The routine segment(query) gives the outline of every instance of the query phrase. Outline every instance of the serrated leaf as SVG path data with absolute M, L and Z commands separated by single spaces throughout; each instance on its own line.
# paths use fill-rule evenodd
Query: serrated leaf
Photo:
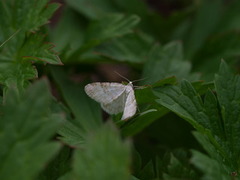
M 196 80 L 198 79 L 197 75 L 191 74 L 190 73 L 191 68 L 191 64 L 183 59 L 182 45 L 180 43 L 176 42 L 172 42 L 162 47 L 158 45 L 154 47 L 153 48 L 149 55 L 148 54 L 149 59 L 145 65 L 143 70 L 143 74 L 142 76 L 143 78 L 147 78 L 144 82 L 144 84 L 150 84 L 155 82 L 161 79 L 172 76 L 176 76 L 180 81 L 183 78 L 187 78 L 191 80 Z
M 152 43 L 152 41 L 145 38 L 143 35 L 134 33 L 136 34 L 131 34 L 121 37 L 115 38 L 112 40 L 102 44 L 94 49 L 99 55 L 115 60 L 122 61 L 128 61 L 134 63 L 141 63 L 146 61 L 147 59 L 147 55 L 151 47 Z
M 194 136 L 197 140 L 202 146 L 206 152 L 210 155 L 210 157 L 220 162 L 223 161 L 224 161 L 225 164 L 230 163 L 225 159 L 224 159 L 219 155 L 222 154 L 222 155 L 224 154 L 224 157 L 227 157 L 226 151 L 224 153 L 224 149 L 225 147 L 225 151 L 227 149 L 225 146 L 224 148 L 225 144 L 212 144 L 207 136 L 203 134 L 196 131 L 194 131 L 193 134 Z M 222 146 L 222 147 L 215 148 L 218 146 Z M 216 152 L 217 150 L 217 154 Z M 219 152 L 220 151 L 222 152 Z M 229 167 L 229 164 L 228 165 Z
M 181 117 L 189 122 L 195 128 L 201 133 L 207 136 L 209 141 L 214 145 L 215 149 L 221 158 L 222 159 L 226 159 L 226 161 L 230 161 L 228 154 L 228 151 L 225 144 L 224 139 L 220 139 L 224 132 L 219 132 L 221 125 L 221 120 L 218 120 L 218 122 L 211 122 L 214 121 L 209 119 L 213 114 L 209 114 L 211 110 L 204 110 L 204 104 L 200 97 L 196 92 L 189 82 L 184 81 L 181 83 L 181 87 L 173 86 L 167 86 L 154 91 L 156 96 L 161 99 L 155 100 L 160 104 L 174 112 Z M 219 138 L 214 132 L 220 133 L 221 135 Z M 212 109 L 213 112 L 217 110 Z M 212 104 L 214 106 L 214 100 Z M 210 103 L 209 101 L 205 103 Z
M 193 158 L 192 156 L 191 162 L 198 168 L 202 171 L 204 175 L 203 175 L 202 179 L 207 180 L 214 180 L 218 179 L 225 180 L 230 180 L 233 178 L 230 173 L 223 164 L 213 159 L 212 159 L 205 155 L 197 151 L 192 150 Z
M 92 56 L 96 58 L 93 53 L 93 48 L 99 45 L 104 42 L 113 38 L 120 37 L 133 32 L 132 29 L 137 25 L 140 20 L 138 16 L 134 15 L 114 14 L 109 14 L 97 20 L 91 22 L 87 29 L 86 30 L 85 34 L 85 38 L 82 46 L 73 53 L 70 55 L 69 60 L 79 58 L 80 55 L 84 60 L 90 56 L 90 59 L 92 59 Z
M 240 93 L 236 90 L 240 88 L 240 80 L 239 75 L 236 76 L 231 73 L 227 65 L 223 62 L 222 61 L 219 72 L 215 78 L 215 86 L 217 99 L 210 91 L 205 95 L 204 104 L 199 96 L 191 86 L 190 83 L 182 82 L 181 87 L 171 86 L 160 88 L 154 93 L 160 98 L 157 102 L 171 110 L 189 122 L 201 133 L 206 137 L 204 138 L 199 135 L 196 136 L 199 141 L 211 156 L 219 161 L 224 161 L 224 164 L 233 171 L 237 171 L 239 164 L 238 158 L 240 150 L 240 146 L 239 142 L 240 136 L 239 130 L 240 126 L 239 118 L 240 114 L 240 98 Z M 206 146 L 208 140 L 215 147 Z M 214 150 L 216 154 L 214 156 Z
M 67 4 L 76 10 L 80 13 L 91 19 L 98 19 L 98 18 L 103 16 L 111 12 L 117 11 L 116 7 L 113 5 L 115 4 L 108 0 L 97 1 L 99 0 L 96 0 L 76 0 L 66 0 Z
M 74 155 L 74 165 L 73 169 L 74 173 L 74 179 L 80 179 L 103 180 L 110 180 L 114 179 L 119 180 L 130 180 L 130 173 L 129 169 L 130 161 L 130 145 L 128 141 L 122 142 L 118 133 L 112 126 L 111 124 L 107 124 L 100 129 L 87 136 L 84 148 L 77 150 Z
M 5 43 L 5 45 L 0 48 L 0 83 L 4 85 L 4 91 L 6 92 L 9 87 L 9 84 L 13 84 L 20 91 L 24 90 L 30 79 L 33 79 L 37 77 L 37 72 L 31 61 L 26 58 L 33 60 L 39 61 L 39 60 L 54 64 L 62 64 L 55 52 L 51 51 L 52 45 L 46 44 L 43 43 L 43 36 L 39 36 L 38 34 L 30 33 L 28 32 L 37 30 L 38 26 L 45 24 L 47 20 L 56 9 L 58 5 L 54 4 L 50 4 L 46 8 L 47 0 L 39 1 L 34 0 L 32 1 L 21 0 L 17 1 L 9 0 L 11 1 L 0 1 L 0 11 L 1 15 L 0 20 L 1 25 L 0 34 L 0 41 L 5 41 L 11 35 L 15 33 L 13 37 Z
M 66 173 L 69 172 L 70 168 L 70 167 L 71 149 L 68 147 L 63 147 L 56 157 L 52 160 L 44 170 L 39 176 L 38 179 L 41 180 L 47 180 L 56 179 Z
M 239 156 L 240 150 L 240 141 L 239 143 L 240 135 L 239 129 L 240 127 L 240 119 L 239 121 L 240 115 L 240 93 L 238 90 L 240 87 L 240 76 L 238 75 L 234 75 L 230 72 L 229 68 L 223 60 L 220 66 L 219 72 L 215 77 L 215 81 L 216 89 L 218 96 L 217 96 L 220 106 L 221 110 L 221 114 L 223 121 L 225 136 L 228 143 L 229 148 L 232 153 L 230 159 L 235 159 Z M 236 164 L 239 168 L 240 164 L 240 161 L 237 161 Z
M 193 168 L 190 168 L 189 164 L 187 165 L 183 164 L 179 159 L 172 154 L 171 153 L 170 160 L 170 161 L 167 167 L 167 172 L 163 174 L 163 179 L 168 180 L 186 179 L 197 179 L 197 175 L 196 172 L 194 172 Z M 188 157 L 184 157 L 186 161 L 187 158 Z
M 156 100 L 161 104 L 185 119 L 190 122 L 193 126 L 199 130 L 203 130 L 204 131 L 203 127 L 208 128 L 210 127 L 207 115 L 204 113 L 203 108 L 203 103 L 201 99 L 189 82 L 185 81 L 182 81 L 181 86 L 182 87 L 172 86 L 168 86 L 161 88 L 157 89 L 154 93 L 154 94 L 161 99 Z
M 49 109 L 51 98 L 46 81 L 42 80 L 27 89 L 27 90 L 24 94 L 19 96 L 15 90 L 11 89 L 6 96 L 6 101 L 1 113 L 2 115 L 0 122 L 1 133 L 0 140 L 1 148 L 0 157 L 1 161 L 0 170 L 0 179 L 6 179 L 10 180 L 21 179 L 29 180 L 34 178 L 44 167 L 47 162 L 54 156 L 60 147 L 58 143 L 48 141 L 58 129 L 60 121 L 63 118 L 56 114 L 50 114 Z
M 137 177 L 139 177 L 141 179 L 154 179 L 156 175 L 156 173 L 154 171 L 154 166 L 153 161 L 149 161 L 142 169 L 138 175 Z
M 57 45 L 56 47 L 59 52 L 61 52 L 61 58 L 62 56 L 64 61 L 65 61 L 67 57 L 77 50 L 83 43 L 85 39 L 86 24 L 85 24 L 84 20 L 81 20 L 77 13 L 69 8 L 70 7 L 67 7 L 63 9 L 62 14 L 62 18 L 60 18 L 57 24 L 50 31 L 49 29 L 50 37 L 52 42 Z M 66 58 L 63 57 L 67 56 L 66 57 Z
M 34 0 L 30 1 L 26 0 L 20 0 L 16 1 L 14 0 L 10 0 L 8 1 L 1 1 L 0 4 L 0 13 L 1 11 L 0 18 L 1 28 L 0 32 L 4 34 L 3 38 L 4 36 L 9 35 L 9 31 L 10 29 L 10 33 L 14 30 L 20 29 L 24 31 L 35 31 L 40 26 L 47 23 L 49 21 L 48 20 L 59 6 L 57 3 L 47 4 L 49 0 L 40 0 L 42 1 Z
M 50 43 L 43 42 L 43 36 L 36 34 L 31 34 L 31 35 L 27 37 L 26 43 L 24 43 L 22 48 L 19 51 L 19 59 L 22 58 L 23 58 L 24 61 L 34 61 L 38 62 L 41 61 L 45 63 L 58 65 L 62 65 L 62 63 L 60 59 L 55 51 L 53 51 L 54 45 Z
M 138 16 L 134 15 L 126 16 L 122 14 L 113 14 L 106 16 L 94 22 L 89 26 L 88 33 L 88 39 L 91 40 L 97 39 L 101 41 L 114 37 L 122 36 L 122 35 L 130 33 L 133 30 L 131 30 L 140 20 Z
M 70 109 L 74 116 L 73 120 L 70 117 L 63 127 L 59 132 L 63 136 L 61 139 L 67 143 L 71 145 L 78 145 L 84 143 L 84 138 L 86 134 L 97 129 L 102 126 L 102 122 L 101 111 L 99 104 L 89 98 L 86 94 L 82 85 L 76 85 L 67 79 L 67 74 L 61 69 L 55 68 L 51 69 L 52 74 L 60 89 L 62 93 L 63 97 Z

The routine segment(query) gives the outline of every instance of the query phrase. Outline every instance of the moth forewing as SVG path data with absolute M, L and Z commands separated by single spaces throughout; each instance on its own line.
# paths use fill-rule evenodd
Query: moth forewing
M 125 85 L 118 83 L 111 83 L 107 82 L 99 83 L 101 82 L 97 82 L 95 83 L 91 83 L 85 86 L 85 91 L 87 95 L 96 101 L 100 103 L 104 103 L 107 104 L 111 103 L 114 99 L 118 98 L 125 90 Z
M 136 112 L 136 110 L 137 106 L 133 87 L 132 82 L 130 82 L 126 85 L 124 85 L 120 83 L 113 83 L 103 82 L 105 83 L 95 82 L 97 83 L 92 83 L 85 86 L 85 91 L 89 97 L 90 96 L 93 99 L 100 103 L 102 108 L 108 113 L 111 114 L 117 114 L 121 112 L 123 112 L 122 120 L 128 119 L 133 116 Z
M 115 99 L 113 99 L 113 101 L 107 104 L 105 103 L 101 103 L 101 106 L 103 110 L 110 114 L 117 114 L 121 112 L 123 112 L 125 105 L 126 99 L 126 95 L 125 90 L 122 94 Z
M 127 91 L 127 95 L 125 105 L 123 112 L 123 114 L 121 120 L 125 120 L 130 118 L 135 115 L 137 109 L 137 105 L 135 97 L 134 90 L 132 86 L 128 86 L 126 90 Z

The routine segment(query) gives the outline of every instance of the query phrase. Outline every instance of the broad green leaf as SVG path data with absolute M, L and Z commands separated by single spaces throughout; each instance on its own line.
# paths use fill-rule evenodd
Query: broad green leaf
M 106 16 L 105 16 L 98 20 L 92 22 L 89 27 L 87 33 L 87 40 L 90 41 L 97 40 L 102 41 L 115 37 L 122 36 L 124 35 L 132 32 L 132 28 L 137 25 L 137 24 L 140 20 L 138 16 L 134 15 L 128 15 L 128 16 L 121 14 L 111 14 Z
M 15 87 L 20 91 L 24 90 L 30 79 L 33 79 L 37 77 L 37 72 L 35 68 L 30 60 L 34 60 L 38 62 L 43 61 L 47 63 L 56 64 L 61 64 L 61 62 L 56 54 L 52 49 L 53 45 L 51 44 L 44 44 L 42 35 L 35 34 L 29 31 L 36 31 L 38 27 L 46 23 L 48 19 L 57 8 L 57 4 L 50 4 L 46 8 L 47 0 L 39 1 L 34 0 L 32 1 L 21 0 L 17 1 L 12 0 L 8 1 L 0 1 L 0 22 L 1 26 L 0 31 L 0 41 L 5 41 L 11 35 L 15 34 L 12 38 L 5 43 L 0 49 L 0 83 L 4 85 L 4 91 L 6 92 L 9 87 L 9 84 L 14 84 Z
M 154 83 L 160 79 L 164 79 L 164 78 L 172 76 L 176 76 L 178 79 L 187 78 L 191 80 L 195 80 L 199 77 L 193 74 L 190 74 L 191 66 L 191 64 L 183 59 L 182 45 L 180 43 L 176 42 L 172 42 L 162 47 L 158 45 L 154 47 L 153 48 L 149 55 L 149 59 L 145 65 L 143 71 L 143 78 L 147 78 L 144 82 L 144 84 Z
M 38 179 L 41 180 L 47 180 L 56 179 L 70 171 L 70 167 L 71 149 L 68 147 L 63 147 L 56 157 L 49 163 L 47 167 L 45 167 L 44 171 L 39 175 Z
M 56 154 L 60 147 L 58 143 L 49 141 L 56 132 L 62 117 L 57 114 L 52 114 L 49 109 L 51 98 L 47 84 L 45 80 L 41 80 L 28 88 L 24 94 L 18 95 L 14 89 L 9 90 L 4 104 L 1 110 L 0 131 L 1 131 L 0 140 L 1 148 L 0 157 L 1 161 L 0 170 L 0 179 L 6 179 L 10 180 L 21 179 L 30 180 L 37 176 L 39 172 L 43 169 L 47 162 Z
M 69 6 L 73 8 L 80 13 L 86 16 L 87 18 L 92 19 L 97 19 L 110 13 L 118 12 L 114 4 L 114 2 L 107 0 L 97 1 L 99 0 L 68 0 L 66 1 Z
M 140 20 L 138 16 L 134 15 L 114 14 L 109 14 L 97 20 L 93 21 L 91 21 L 89 26 L 88 27 L 85 32 L 85 38 L 83 43 L 81 47 L 79 47 L 74 53 L 73 52 L 69 58 L 70 59 L 79 59 L 80 56 L 82 61 L 87 58 L 93 58 L 91 57 L 97 58 L 94 56 L 94 52 L 93 48 L 108 40 L 110 40 L 113 38 L 120 37 L 133 32 L 133 28 L 137 25 Z
M 62 18 L 60 18 L 57 24 L 51 29 L 49 29 L 50 37 L 52 42 L 53 41 L 55 45 L 56 43 L 56 49 L 61 53 L 61 57 L 64 57 L 63 60 L 66 61 L 66 58 L 79 48 L 80 48 L 83 43 L 84 43 L 85 37 L 85 32 L 87 27 L 86 23 L 84 19 L 81 19 L 76 12 L 72 10 L 68 7 L 66 7 L 62 12 Z
M 209 39 L 207 43 L 205 43 L 203 47 L 193 58 L 195 66 L 195 70 L 203 73 L 203 79 L 210 80 L 214 79 L 214 73 L 218 70 L 218 66 L 221 60 L 221 59 L 225 59 L 231 62 L 238 57 L 239 57 L 240 53 L 240 34 L 239 32 L 235 32 L 229 31 L 231 32 L 226 32 L 219 34 L 214 35 L 210 38 Z
M 223 139 L 225 139 L 224 129 L 223 124 L 221 117 L 219 113 L 219 109 L 217 100 L 215 96 L 212 91 L 209 90 L 206 94 L 204 100 L 204 108 L 206 113 L 209 118 L 210 125 L 211 127 L 212 133 Z
M 40 0 L 42 1 L 34 0 L 31 1 L 27 0 L 9 0 L 7 1 L 1 1 L 0 4 L 0 23 L 1 25 L 0 34 L 5 38 L 15 31 L 19 29 L 23 31 L 35 31 L 41 26 L 47 23 L 49 21 L 48 20 L 59 6 L 57 3 L 46 4 L 50 1 L 48 0 Z M 0 40 L 2 40 L 1 37 Z
M 225 62 L 222 62 L 218 73 L 215 78 L 215 85 L 217 100 L 214 94 L 210 91 L 205 95 L 204 103 L 199 96 L 188 82 L 184 81 L 181 83 L 181 87 L 173 86 L 168 86 L 156 89 L 155 93 L 160 99 L 156 101 L 171 110 L 189 122 L 201 133 L 206 137 L 204 138 L 199 135 L 196 136 L 199 141 L 211 156 L 219 161 L 224 161 L 225 165 L 235 171 L 239 168 L 240 161 L 239 160 L 240 146 L 239 142 L 240 136 L 239 130 L 240 126 L 239 119 L 240 113 L 239 109 L 240 93 L 236 90 L 240 88 L 240 80 L 239 75 L 236 76 L 231 73 Z M 208 141 L 215 147 L 206 146 L 207 141 Z M 216 153 L 214 156 L 214 148 Z
M 173 154 L 171 152 L 170 156 L 170 160 L 168 165 L 167 166 L 167 172 L 163 173 L 163 179 L 166 180 L 189 179 L 197 179 L 197 175 L 193 168 L 192 167 L 191 168 L 189 162 L 188 164 L 183 162 Z M 184 160 L 187 160 L 188 158 L 185 154 L 184 156 L 180 158 L 184 158 Z
M 57 54 L 53 49 L 55 47 L 53 44 L 44 42 L 43 36 L 35 34 L 31 34 L 27 39 L 26 43 L 24 43 L 22 48 L 19 51 L 19 61 L 22 57 L 24 61 L 32 61 L 30 60 L 37 62 L 41 61 L 45 63 L 59 65 L 63 65 L 59 58 Z
M 206 102 L 203 102 L 200 96 L 191 85 L 188 81 L 183 81 L 180 87 L 176 86 L 168 86 L 160 88 L 156 88 L 154 92 L 159 99 L 156 100 L 158 103 L 172 111 L 187 121 L 195 128 L 201 133 L 207 136 L 210 143 L 214 145 L 215 149 L 219 155 L 222 159 L 226 159 L 226 161 L 231 161 L 228 153 L 228 149 L 226 146 L 225 139 L 219 139 L 223 137 L 224 131 L 220 132 L 222 126 L 220 119 L 213 123 L 214 119 L 209 118 L 217 118 L 216 99 L 209 94 L 206 97 Z M 214 109 L 207 110 L 205 109 L 210 107 Z M 221 136 L 216 136 L 219 135 Z
M 202 0 L 199 4 L 199 6 L 194 18 L 192 19 L 193 24 L 191 25 L 191 29 L 190 33 L 188 33 L 186 42 L 185 47 L 185 53 L 187 58 L 191 58 L 193 54 L 197 52 L 202 46 L 207 39 L 210 34 L 213 33 L 221 17 L 221 15 L 220 15 L 223 2 L 220 0 L 209 1 L 207 0 Z
M 185 119 L 189 122 L 196 128 L 201 131 L 205 131 L 204 128 L 210 129 L 210 124 L 208 118 L 203 109 L 203 103 L 200 97 L 193 88 L 190 83 L 186 81 L 182 81 L 181 86 L 182 87 L 172 86 L 168 86 L 157 89 L 154 91 L 155 95 L 159 98 L 161 98 L 157 100 L 157 102 L 166 107 L 177 114 L 181 117 Z
M 151 124 L 155 121 L 157 120 L 168 112 L 168 110 L 162 107 L 158 109 L 151 109 L 148 111 L 144 113 L 144 112 L 137 117 L 131 120 L 130 122 L 123 125 L 122 128 L 121 133 L 122 131 L 123 136 L 133 136 L 140 132 L 145 128 Z
M 73 114 L 74 118 L 73 119 L 69 118 L 68 120 L 60 131 L 60 133 L 63 137 L 61 138 L 67 143 L 74 145 L 80 144 L 84 142 L 84 138 L 86 134 L 99 128 L 102 124 L 101 110 L 99 104 L 94 101 L 87 96 L 84 91 L 84 86 L 75 84 L 67 79 L 67 74 L 63 72 L 63 69 L 59 68 L 50 68 L 54 79 L 59 87 L 65 101 L 68 106 Z
M 120 180 L 130 180 L 130 145 L 129 141 L 122 142 L 121 138 L 116 130 L 112 125 L 108 123 L 100 129 L 87 136 L 86 141 L 84 147 L 75 151 L 74 158 L 74 163 L 73 167 L 74 177 L 73 179 L 81 179 L 102 180 L 113 180 L 111 179 Z
M 17 63 L 17 64 L 10 61 L 8 62 L 0 62 L 0 83 L 4 85 L 5 85 L 4 90 L 4 97 L 5 95 L 5 94 L 11 86 L 14 86 L 20 92 L 21 92 L 26 88 L 29 83 L 28 81 L 31 79 L 37 78 L 38 74 L 37 70 L 36 69 L 32 64 L 27 62 Z
M 192 149 L 193 156 L 191 160 L 191 161 L 196 167 L 202 171 L 204 175 L 203 176 L 201 179 L 206 180 L 215 180 L 219 179 L 223 180 L 227 180 L 236 179 L 233 177 L 231 177 L 231 172 L 230 172 L 224 167 L 223 163 L 210 158 L 207 156 L 197 151 L 193 150 Z
M 154 179 L 156 175 L 156 173 L 154 171 L 154 165 L 153 161 L 149 161 L 142 169 L 138 175 L 136 176 L 139 177 L 141 179 Z
M 224 134 L 228 143 L 228 146 L 231 152 L 229 155 L 230 155 L 230 159 L 235 162 L 237 167 L 240 167 L 240 160 L 236 160 L 236 157 L 239 157 L 240 151 L 240 141 L 239 143 L 240 135 L 239 129 L 240 127 L 240 93 L 238 90 L 240 87 L 240 76 L 238 75 L 234 75 L 230 72 L 229 68 L 223 60 L 220 66 L 219 72 L 215 77 L 215 82 L 217 94 L 217 96 L 221 110 L 221 115 L 223 123 L 224 129 L 225 134 Z
M 115 38 L 112 40 L 102 44 L 94 49 L 98 54 L 111 59 L 121 61 L 128 61 L 134 63 L 141 63 L 147 61 L 147 55 L 150 49 L 152 44 L 152 40 L 150 40 L 144 37 L 144 35 L 138 34 L 134 33 L 136 34 L 130 34 L 119 38 Z
M 228 161 L 226 151 L 227 153 L 227 148 L 225 144 L 212 144 L 210 141 L 209 137 L 208 137 L 205 135 L 196 131 L 194 131 L 193 134 L 194 136 L 197 140 L 202 146 L 206 152 L 210 155 L 210 157 L 218 161 L 219 162 L 223 161 L 225 165 L 230 166 L 231 166 L 231 162 Z M 220 154 L 224 156 L 223 157 L 227 157 L 223 159 L 222 156 L 220 156 Z M 215 152 L 217 151 L 218 153 Z M 221 146 L 223 147 L 220 147 Z M 220 151 L 222 152 L 219 152 Z

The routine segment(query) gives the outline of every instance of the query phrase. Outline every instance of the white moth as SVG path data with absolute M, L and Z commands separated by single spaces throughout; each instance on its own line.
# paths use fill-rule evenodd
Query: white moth
M 135 115 L 137 107 L 133 86 L 132 82 L 130 82 L 126 85 L 124 85 L 120 83 L 113 83 L 105 82 L 99 83 L 101 82 L 94 82 L 96 83 L 87 84 L 85 87 L 85 91 L 89 97 L 90 97 L 101 104 L 101 106 L 107 113 L 112 114 L 117 114 L 121 112 L 123 112 L 123 114 L 121 120 L 126 120 L 130 118 Z

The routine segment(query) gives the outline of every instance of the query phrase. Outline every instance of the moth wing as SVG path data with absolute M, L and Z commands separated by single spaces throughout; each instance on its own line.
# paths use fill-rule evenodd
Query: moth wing
M 89 97 L 90 97 L 96 101 L 101 103 L 102 104 L 108 104 L 112 102 L 112 101 L 116 99 L 124 93 L 127 86 L 119 83 L 113 83 L 103 82 L 105 83 L 95 82 L 97 83 L 92 83 L 85 86 L 85 91 Z
M 133 86 L 128 86 L 126 90 L 126 93 L 127 95 L 125 104 L 122 117 L 121 120 L 125 120 L 130 118 L 135 115 L 137 109 L 137 105 L 135 97 L 133 88 L 131 87 Z
M 102 103 L 101 105 L 102 109 L 108 113 L 109 114 L 117 114 L 121 112 L 123 112 L 125 106 L 126 98 L 126 94 L 125 92 L 123 93 L 115 99 L 109 103 L 108 104 Z

